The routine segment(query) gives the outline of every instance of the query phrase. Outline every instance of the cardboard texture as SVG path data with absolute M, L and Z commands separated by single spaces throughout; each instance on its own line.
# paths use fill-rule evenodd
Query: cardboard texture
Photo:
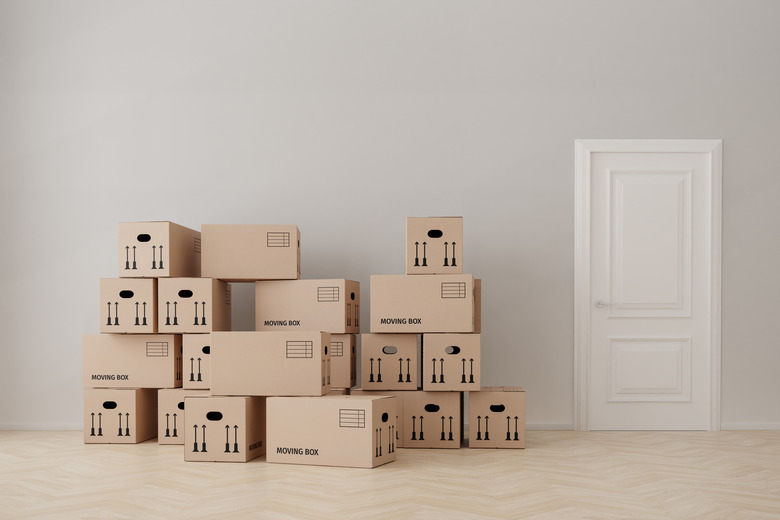
M 157 279 L 142 279 L 116 278 L 116 279 L 100 279 L 100 333 L 131 333 L 152 334 L 157 332 Z
M 372 275 L 370 291 L 370 324 L 372 333 L 413 333 L 454 332 L 473 333 L 475 328 L 475 297 L 473 276 L 469 274 L 458 275 Z
M 83 388 L 172 388 L 181 387 L 182 351 L 180 335 L 124 335 L 103 334 L 99 335 L 83 335 L 82 343 Z
M 463 217 L 409 217 L 406 221 L 406 274 L 459 274 L 463 273 L 462 260 Z
M 153 222 L 119 223 L 119 247 L 118 264 L 119 278 L 201 277 L 201 236 L 200 232 L 169 222 Z
M 318 279 L 314 280 L 256 281 L 255 310 L 255 329 L 259 331 L 284 330 L 302 330 L 325 331 L 336 334 L 356 334 L 360 332 L 360 282 L 342 279 Z
M 233 282 L 246 282 L 260 280 L 288 280 L 300 278 L 300 231 L 296 225 L 202 225 L 202 276 Z
M 463 394 L 459 392 L 433 392 L 418 391 L 405 393 L 404 410 L 404 448 L 460 448 L 463 436 Z
M 348 388 L 331 388 L 330 393 L 329 391 L 327 395 L 350 395 L 350 389 Z
M 222 281 L 210 278 L 167 278 L 158 280 L 158 328 L 160 333 L 206 333 L 214 331 L 223 331 L 231 329 L 231 290 L 229 285 Z
M 182 384 L 182 388 L 189 389 L 210 389 L 210 354 L 211 350 L 210 343 L 210 334 L 182 334 L 182 341 L 183 375 Z
M 361 385 L 364 390 L 417 390 L 419 386 L 418 342 L 416 334 L 361 334 Z
M 272 397 L 268 399 L 268 443 L 267 462 L 372 468 L 396 460 L 396 448 L 394 436 L 396 424 L 396 398 L 381 396 L 326 396 L 317 398 Z
M 474 288 L 475 302 L 474 307 L 475 311 L 474 324 L 474 332 L 479 334 L 481 332 L 482 288 L 482 279 L 474 279 Z
M 331 340 L 329 333 L 288 331 L 290 332 L 215 332 L 211 334 L 211 395 L 285 396 L 320 396 L 330 392 L 330 353 L 328 348 Z
M 356 340 L 356 336 L 351 334 L 332 334 L 330 345 L 331 374 L 331 388 L 350 388 L 356 384 L 356 359 L 357 353 Z
M 214 396 L 188 397 L 185 398 L 185 412 L 184 461 L 237 462 L 246 462 L 262 455 L 266 450 L 266 397 L 218 397 Z
M 485 387 L 479 392 L 470 392 L 469 397 L 469 448 L 525 448 L 525 391 L 520 387 Z
M 122 389 L 86 388 L 84 392 L 84 444 L 135 444 L 153 438 L 157 435 L 157 390 L 132 388 Z
M 162 389 L 158 390 L 157 408 L 157 432 L 158 444 L 175 445 L 184 445 L 184 440 L 185 424 L 184 420 L 185 402 L 185 397 L 190 396 L 209 396 L 208 390 L 196 390 L 176 388 L 177 389 Z
M 422 334 L 422 376 L 423 390 L 430 391 L 479 391 L 481 383 L 481 334 Z
M 398 448 L 403 448 L 405 436 L 404 433 L 404 405 L 406 397 L 412 393 L 408 391 L 393 391 L 389 390 L 377 391 L 367 391 L 360 388 L 350 390 L 350 395 L 381 396 L 392 396 L 397 398 L 396 405 L 396 418 L 395 441 L 395 446 Z

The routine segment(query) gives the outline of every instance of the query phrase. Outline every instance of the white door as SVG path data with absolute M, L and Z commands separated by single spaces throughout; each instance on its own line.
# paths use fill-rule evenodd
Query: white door
M 718 420 L 719 394 L 720 234 L 720 141 L 578 141 L 578 181 L 588 181 L 578 184 L 581 203 L 578 226 L 580 251 L 589 257 L 578 259 L 578 284 L 577 304 L 580 362 L 585 381 L 578 381 L 587 397 L 581 403 L 580 429 L 598 430 L 706 430 L 719 428 Z

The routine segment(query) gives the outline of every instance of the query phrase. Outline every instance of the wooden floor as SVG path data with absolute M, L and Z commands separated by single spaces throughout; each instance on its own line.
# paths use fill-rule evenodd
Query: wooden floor
M 527 450 L 398 450 L 398 461 L 372 470 L 267 464 L 262 458 L 249 463 L 184 463 L 181 446 L 158 446 L 155 441 L 134 445 L 83 445 L 81 432 L 0 432 L 0 519 L 40 518 L 221 519 L 232 518 L 293 519 L 515 519 L 519 518 L 560 519 L 780 519 L 780 432 L 609 432 L 528 432 Z

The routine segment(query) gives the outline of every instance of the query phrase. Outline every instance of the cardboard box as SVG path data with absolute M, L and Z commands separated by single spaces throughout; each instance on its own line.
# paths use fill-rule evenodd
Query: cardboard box
M 460 448 L 463 436 L 463 394 L 459 392 L 433 392 L 418 391 L 405 393 L 404 410 L 404 440 L 403 444 L 405 448 Z
M 153 389 L 144 389 L 132 388 L 122 389 L 86 388 L 84 392 L 84 444 L 135 444 L 153 438 L 157 435 L 157 391 Z
M 158 280 L 158 328 L 161 333 L 203 333 L 230 330 L 231 326 L 231 293 L 230 286 L 225 282 L 210 278 L 168 278 Z
M 201 237 L 200 232 L 169 222 L 161 222 L 119 223 L 119 277 L 126 278 L 199 277 L 201 266 Z
M 394 437 L 396 422 L 396 398 L 381 396 L 328 396 L 316 398 L 273 397 L 268 399 L 268 443 L 267 462 L 371 468 L 396 460 Z
M 116 278 L 116 279 L 100 279 L 100 333 L 131 333 L 152 334 L 157 332 L 157 279 L 140 279 Z
M 474 332 L 479 334 L 481 331 L 481 323 L 482 291 L 482 279 L 474 279 L 474 283 L 475 307 L 475 319 Z
M 182 353 L 180 335 L 124 335 L 103 334 L 99 335 L 84 335 L 82 341 L 83 388 L 172 388 L 181 387 Z
M 350 389 L 348 388 L 331 388 L 330 392 L 325 395 L 350 395 Z
M 391 396 L 397 398 L 396 405 L 395 447 L 400 448 L 404 447 L 404 441 L 405 437 L 404 432 L 404 405 L 406 396 L 411 394 L 413 392 L 407 391 L 393 391 L 389 390 L 377 391 L 367 391 L 359 388 L 350 390 L 350 395 L 381 396 Z
M 371 275 L 370 300 L 370 321 L 371 331 L 375 333 L 392 333 L 475 332 L 475 303 L 474 280 L 471 274 L 455 275 Z
M 292 331 L 288 332 L 215 332 L 211 334 L 211 395 L 286 396 L 320 396 L 330 392 L 330 354 L 328 349 L 331 340 L 329 333 Z
M 525 448 L 525 391 L 520 387 L 486 387 L 477 392 L 470 392 L 469 397 L 469 448 Z
M 423 390 L 430 391 L 479 391 L 481 383 L 481 334 L 422 334 L 422 374 Z
M 266 421 L 266 397 L 218 397 L 214 396 L 194 397 L 187 396 L 185 400 L 185 414 L 184 461 L 237 462 L 247 462 L 265 453 Z
M 406 274 L 462 274 L 462 259 L 463 217 L 408 217 L 407 221 L 406 240 Z
M 260 280 L 288 280 L 300 278 L 300 231 L 296 225 L 202 225 L 202 276 L 233 282 L 244 282 Z
M 343 279 L 320 279 L 314 280 L 256 281 L 255 311 L 256 315 L 255 329 L 259 331 L 284 330 L 296 330 L 325 331 L 336 334 L 356 334 L 360 332 L 360 283 Z
M 418 343 L 416 334 L 361 334 L 361 387 L 366 390 L 418 390 L 419 384 Z
M 331 388 L 352 388 L 356 383 L 356 359 L 357 353 L 356 342 L 356 336 L 351 334 L 332 334 L 330 343 L 331 379 Z
M 209 396 L 208 390 L 192 390 L 177 388 L 175 389 L 162 389 L 158 390 L 157 410 L 157 420 L 158 430 L 157 432 L 158 444 L 175 445 L 184 445 L 185 422 L 184 420 L 185 402 L 185 397 L 190 396 Z
M 183 373 L 182 387 L 186 389 L 210 389 L 210 354 L 211 350 L 210 343 L 210 334 L 182 334 L 182 341 Z

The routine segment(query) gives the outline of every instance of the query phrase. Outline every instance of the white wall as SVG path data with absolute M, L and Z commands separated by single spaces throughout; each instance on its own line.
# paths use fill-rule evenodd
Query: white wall
M 349 277 L 361 281 L 367 302 L 370 274 L 403 273 L 405 216 L 464 215 L 465 219 L 464 268 L 484 279 L 484 381 L 488 384 L 522 384 L 528 391 L 528 424 L 570 426 L 573 420 L 573 144 L 575 138 L 724 138 L 723 420 L 726 427 L 780 426 L 780 238 L 780 30 L 780 3 L 771 1 L 527 1 L 521 2 L 201 1 L 0 1 L 0 241 L 2 360 L 0 364 L 0 428 L 81 426 L 80 335 L 98 331 L 98 278 L 116 276 L 117 221 L 162 219 L 196 227 L 203 223 L 296 223 L 302 228 L 303 277 Z M 236 298 L 252 306 L 249 293 Z

